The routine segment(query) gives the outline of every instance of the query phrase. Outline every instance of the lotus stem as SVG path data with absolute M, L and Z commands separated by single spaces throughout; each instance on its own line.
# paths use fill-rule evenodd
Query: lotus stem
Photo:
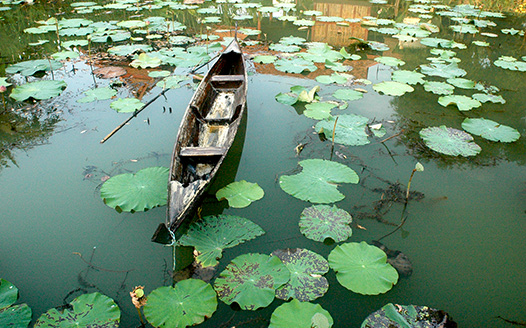
M 411 174 L 410 177 L 407 188 L 406 195 L 406 204 L 408 201 L 410 190 L 410 188 L 411 182 L 415 172 L 418 170 L 414 169 L 413 169 Z
M 140 309 L 141 308 L 137 308 L 137 310 L 139 317 L 142 327 L 146 326 L 145 325 L 144 320 L 143 321 L 142 315 Z
M 54 80 L 54 74 L 52 64 L 50 59 L 49 56 L 46 56 L 48 60 L 50 67 L 51 74 L 52 76 L 52 80 Z
M 335 131 L 338 119 L 339 119 L 339 116 L 337 116 L 335 121 L 332 133 L 332 147 L 334 147 Z

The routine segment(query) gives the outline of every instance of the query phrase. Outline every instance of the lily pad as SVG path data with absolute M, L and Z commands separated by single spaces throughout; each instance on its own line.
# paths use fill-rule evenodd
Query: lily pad
M 331 115 L 331 109 L 333 109 L 337 105 L 331 102 L 315 102 L 305 105 L 306 109 L 303 114 L 308 117 L 314 119 L 318 120 L 322 120 L 330 117 Z
M 77 102 L 82 103 L 87 103 L 92 102 L 96 100 L 105 100 L 110 99 L 115 96 L 116 96 L 117 92 L 116 90 L 109 87 L 102 87 L 100 88 L 92 89 L 85 92 L 84 91 L 85 97 L 78 99 Z
M 323 205 L 314 205 L 303 210 L 301 214 L 299 223 L 300 231 L 306 237 L 312 240 L 324 242 L 328 237 L 336 242 L 341 242 L 347 240 L 352 234 L 352 230 L 350 226 L 352 219 L 351 215 L 347 212 L 335 206 Z
M 397 282 L 399 277 L 397 271 L 391 265 L 387 263 L 387 254 L 376 246 L 369 245 L 365 242 L 357 243 L 352 242 L 337 246 L 329 255 L 328 259 L 330 267 L 336 271 L 336 276 L 339 283 L 346 288 L 354 292 L 366 295 L 375 295 L 389 291 Z
M 295 299 L 288 303 L 285 303 L 276 308 L 272 314 L 270 322 L 269 328 L 292 328 L 290 327 L 299 328 L 330 328 L 333 324 L 333 320 L 329 312 L 325 310 L 318 304 L 314 304 L 307 302 L 301 302 Z
M 243 208 L 249 206 L 252 202 L 263 198 L 264 194 L 263 190 L 257 183 L 253 183 L 243 180 L 234 182 L 233 182 L 217 191 L 216 196 L 217 200 L 222 201 L 220 200 L 226 199 L 228 202 L 230 207 L 237 208 Z
M 255 238 L 265 233 L 261 227 L 249 220 L 241 217 L 229 215 L 220 215 L 216 216 L 207 216 L 202 219 L 191 224 L 187 232 L 178 240 L 178 244 L 184 246 L 193 246 L 199 254 L 196 259 L 203 267 L 209 267 L 217 265 L 219 260 L 222 256 L 222 251 L 227 248 L 231 248 L 244 242 Z
M 443 106 L 446 107 L 452 104 L 456 105 L 460 111 L 468 111 L 474 108 L 477 108 L 481 106 L 480 102 L 470 97 L 462 95 L 450 95 L 446 96 L 443 96 L 438 99 L 438 103 Z
M 296 299 L 302 302 L 311 301 L 324 295 L 327 291 L 329 286 L 326 278 L 321 276 L 329 271 L 329 266 L 327 260 L 320 255 L 307 249 L 294 248 L 296 249 L 286 248 L 288 249 L 276 250 L 270 255 L 277 256 L 282 261 L 290 272 L 290 279 L 288 283 L 280 287 L 276 291 L 276 297 L 283 300 Z
M 132 45 L 124 45 L 112 47 L 108 49 L 108 53 L 119 56 L 128 56 L 136 52 L 147 52 L 153 49 L 150 45 L 140 44 L 134 44 Z
M 293 93 L 279 93 L 279 94 L 275 96 L 276 101 L 288 105 L 294 105 L 298 100 L 298 95 Z
M 337 115 L 338 120 L 336 123 L 336 129 L 334 133 L 334 142 L 337 143 L 352 146 L 357 146 L 369 144 L 368 136 L 366 130 L 367 123 L 369 119 L 363 116 L 352 114 Z M 327 139 L 332 139 L 335 122 L 336 117 L 332 117 L 328 120 L 322 121 L 316 124 L 315 129 L 318 133 L 324 133 Z
M 119 112 L 123 113 L 134 112 L 142 108 L 145 105 L 141 101 L 135 98 L 119 98 L 119 99 L 115 101 L 110 104 L 110 107 L 118 112 Z
M 283 72 L 292 73 L 301 73 L 306 70 L 313 72 L 318 69 L 311 61 L 300 58 L 293 58 L 291 59 L 279 59 L 274 62 L 276 69 Z
M 46 80 L 42 81 L 39 81 L 28 83 L 15 87 L 9 96 L 17 101 L 23 101 L 31 98 L 39 100 L 48 99 L 58 96 L 67 86 L 64 81 L 54 80 Z
M 468 132 L 472 134 L 480 136 L 488 140 L 498 142 L 513 142 L 517 141 L 520 137 L 520 133 L 515 129 L 509 126 L 503 125 L 491 120 L 482 118 L 466 118 L 462 123 L 462 128 Z
M 181 87 L 180 83 L 189 79 L 188 76 L 182 75 L 173 75 L 165 78 L 157 83 L 156 86 L 157 86 L 164 89 L 170 88 L 171 89 L 176 89 Z
M 331 161 L 320 159 L 307 159 L 298 163 L 304 169 L 298 174 L 289 176 L 285 175 L 281 176 L 279 181 L 281 189 L 296 198 L 313 203 L 333 203 L 341 200 L 346 197 L 338 191 L 337 184 L 342 183 L 353 183 L 355 184 L 359 182 L 359 178 L 355 171 L 343 164 Z
M 446 82 L 458 88 L 467 89 L 474 89 L 476 84 L 474 81 L 468 79 L 462 78 L 449 78 Z
M 18 298 L 18 289 L 11 283 L 3 279 L 0 279 L 0 327 L 9 327 L 24 328 L 30 325 L 32 312 L 30 308 L 25 304 L 14 305 Z
M 359 99 L 363 98 L 363 93 L 352 89 L 342 88 L 344 89 L 339 89 L 334 92 L 333 96 L 338 99 L 343 100 L 350 101 Z
M 290 277 L 290 272 L 278 257 L 254 253 L 237 256 L 226 268 L 215 281 L 214 286 L 220 300 L 229 305 L 235 302 L 244 310 L 255 310 L 270 305 L 274 298 L 276 289 L 288 282 Z
M 522 71 L 522 72 L 526 71 L 526 62 L 519 61 L 515 58 L 510 56 L 500 56 L 494 63 L 494 65 L 502 68 L 514 71 Z
M 272 55 L 260 55 L 255 57 L 254 57 L 253 61 L 257 63 L 266 64 L 274 63 L 277 59 L 277 57 Z
M 437 323 L 440 323 L 444 327 L 452 327 L 456 326 L 456 323 L 452 322 L 446 313 L 426 306 L 402 305 L 388 303 L 379 310 L 372 313 L 363 321 L 361 328 L 418 328 L 432 328 L 437 327 Z
M 463 156 L 465 157 L 477 155 L 482 149 L 473 141 L 473 137 L 469 134 L 463 131 L 447 127 L 443 125 L 439 127 L 430 127 L 423 129 L 419 132 L 420 136 L 424 141 L 427 146 L 433 150 L 443 154 L 454 156 Z
M 133 60 L 129 65 L 136 68 L 140 67 L 141 68 L 153 68 L 157 67 L 161 65 L 161 59 L 154 57 L 148 55 L 148 54 L 143 53 L 138 56 L 138 58 Z
M 385 56 L 381 56 L 383 57 L 378 57 L 374 59 L 375 61 L 388 66 L 392 66 L 394 67 L 401 66 L 405 64 L 405 62 L 397 58 L 393 57 Z
M 373 85 L 373 89 L 378 92 L 384 93 L 386 95 L 396 96 L 400 96 L 406 93 L 407 92 L 413 92 L 414 88 L 407 84 L 399 82 L 393 81 L 385 81 L 380 83 Z
M 61 68 L 64 65 L 60 62 L 55 60 L 39 59 L 41 60 L 33 60 L 21 62 L 14 64 L 8 66 L 4 71 L 8 74 L 14 74 L 19 73 L 25 76 L 30 76 L 38 72 L 54 70 Z
M 502 104 L 506 103 L 505 99 L 500 95 L 496 95 L 483 93 L 472 94 L 472 98 L 482 103 L 490 102 L 495 103 L 502 103 Z
M 411 85 L 422 84 L 426 83 L 424 79 L 425 75 L 414 71 L 402 70 L 397 70 L 392 73 L 392 80 L 396 82 L 405 83 Z
M 114 300 L 100 293 L 96 292 L 89 294 L 84 294 L 74 299 L 70 304 L 71 307 L 60 311 L 54 308 L 42 314 L 35 324 L 34 328 L 55 327 L 90 327 L 115 328 L 119 326 L 121 312 Z
M 217 297 L 211 285 L 201 280 L 195 279 L 187 279 L 177 283 L 174 287 L 166 286 L 160 287 L 151 292 L 148 296 L 148 300 L 144 308 L 144 316 L 153 327 L 183 327 L 192 326 L 201 323 L 207 318 L 211 317 L 217 308 Z
M 126 212 L 144 211 L 159 206 L 166 205 L 167 199 L 167 185 L 169 170 L 163 167 L 150 167 L 141 170 L 134 174 L 127 173 L 114 176 L 104 182 L 101 188 L 101 197 L 106 205 L 115 209 L 119 212 L 125 211 Z
M 276 43 L 269 46 L 270 51 L 271 50 L 281 52 L 291 53 L 300 51 L 302 49 L 298 46 L 289 44 Z
M 451 85 L 444 82 L 430 81 L 426 81 L 423 86 L 425 91 L 440 95 L 450 95 L 454 93 L 454 86 Z
M 51 55 L 51 57 L 55 59 L 56 60 L 60 60 L 75 59 L 79 57 L 79 53 L 75 52 L 76 51 L 65 50 L 64 51 L 58 52 Z
M 367 43 L 372 50 L 381 51 L 386 51 L 390 49 L 388 45 L 384 43 L 375 41 L 367 41 Z
M 344 74 L 334 73 L 330 75 L 320 75 L 316 77 L 316 81 L 323 84 L 329 84 L 333 83 L 340 84 L 344 84 L 348 82 L 353 78 L 352 75 Z
M 305 43 L 306 41 L 307 40 L 301 37 L 292 36 L 293 35 L 286 37 L 282 37 L 279 42 L 279 43 L 291 45 L 301 45 Z
M 437 63 L 432 63 L 428 65 L 420 65 L 422 73 L 431 76 L 437 76 L 445 78 L 449 78 L 462 77 L 468 73 L 464 70 L 459 68 L 457 63 L 454 62 L 449 64 Z

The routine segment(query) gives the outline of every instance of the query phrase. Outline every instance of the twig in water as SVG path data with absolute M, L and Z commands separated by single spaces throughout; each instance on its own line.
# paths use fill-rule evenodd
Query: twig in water
M 77 252 L 73 252 L 74 255 L 78 255 L 81 259 L 84 262 L 91 268 L 107 272 L 120 273 L 127 273 L 134 270 L 135 269 L 125 270 L 113 270 L 107 269 L 93 265 L 92 263 L 84 259 L 81 253 Z
M 389 137 L 385 139 L 380 141 L 380 143 L 383 143 L 402 134 L 404 131 L 405 130 L 401 130 L 400 132 Z

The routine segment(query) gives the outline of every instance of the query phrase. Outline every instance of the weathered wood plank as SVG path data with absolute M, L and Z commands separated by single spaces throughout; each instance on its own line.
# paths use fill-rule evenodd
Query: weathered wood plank
M 212 156 L 219 156 L 223 155 L 226 151 L 227 149 L 223 147 L 182 147 L 179 156 L 184 157 L 188 157 L 205 156 L 203 157 Z
M 244 81 L 244 75 L 215 75 L 211 77 L 211 81 L 223 82 L 236 81 Z

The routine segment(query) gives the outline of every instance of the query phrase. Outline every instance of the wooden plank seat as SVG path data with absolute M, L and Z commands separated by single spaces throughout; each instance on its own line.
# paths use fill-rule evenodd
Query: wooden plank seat
M 180 158 L 181 157 L 201 157 L 222 156 L 227 150 L 227 149 L 223 147 L 182 147 L 179 153 Z
M 238 81 L 240 82 L 244 81 L 244 75 L 215 75 L 211 77 L 211 81 L 214 82 L 234 82 Z

